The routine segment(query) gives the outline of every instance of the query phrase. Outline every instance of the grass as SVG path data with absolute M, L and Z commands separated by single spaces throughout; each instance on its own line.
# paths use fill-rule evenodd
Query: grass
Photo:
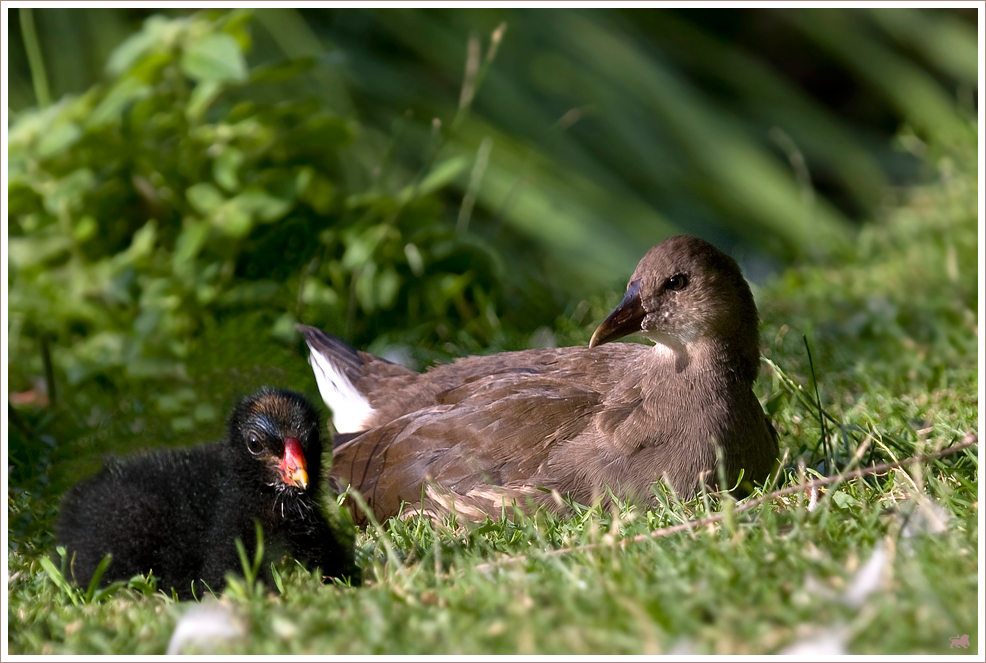
M 359 534 L 356 547 L 366 580 L 361 588 L 327 585 L 289 559 L 277 566 L 283 591 L 257 592 L 241 581 L 219 598 L 248 634 L 215 646 L 214 654 L 766 654 L 814 641 L 855 654 L 971 654 L 979 651 L 978 558 L 978 446 L 949 457 L 840 483 L 828 489 L 813 510 L 804 491 L 773 498 L 741 513 L 731 500 L 705 496 L 683 505 L 667 495 L 663 509 L 586 509 L 569 518 L 543 516 L 469 526 L 393 520 Z M 765 371 L 756 388 L 776 424 L 787 461 L 775 483 L 788 487 L 815 470 L 849 468 L 861 444 L 863 461 L 896 460 L 946 447 L 978 430 L 978 322 L 976 168 L 943 159 L 937 183 L 913 190 L 828 263 L 791 270 L 756 288 L 763 324 Z M 148 579 L 136 579 L 107 596 L 62 585 L 42 562 L 47 556 L 60 566 L 49 535 L 59 494 L 72 482 L 98 466 L 100 452 L 126 449 L 138 433 L 146 446 L 215 438 L 234 392 L 270 382 L 316 391 L 299 348 L 243 333 L 252 327 L 239 320 L 211 333 L 203 347 L 220 348 L 235 337 L 240 355 L 213 359 L 212 367 L 252 357 L 251 368 L 204 368 L 192 377 L 214 406 L 189 415 L 177 389 L 173 420 L 147 418 L 140 394 L 66 393 L 55 407 L 25 413 L 15 435 L 37 435 L 35 474 L 12 474 L 8 496 L 8 648 L 15 654 L 163 654 L 176 624 L 190 606 L 149 590 Z M 720 523 L 622 545 L 627 538 L 721 513 Z M 559 337 L 560 344 L 585 342 L 589 323 Z M 949 637 L 970 634 L 970 649 L 949 649 Z

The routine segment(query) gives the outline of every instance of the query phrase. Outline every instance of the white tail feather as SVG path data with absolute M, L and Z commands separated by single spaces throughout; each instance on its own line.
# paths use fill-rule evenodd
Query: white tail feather
M 369 421 L 375 412 L 367 400 L 346 377 L 339 372 L 326 358 L 316 351 L 312 351 L 309 357 L 322 399 L 331 410 L 333 425 L 338 433 L 350 433 L 365 430 Z

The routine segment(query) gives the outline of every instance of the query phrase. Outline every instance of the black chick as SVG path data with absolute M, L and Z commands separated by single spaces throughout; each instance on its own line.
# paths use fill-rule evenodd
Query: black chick
M 206 586 L 217 592 L 225 585 L 225 572 L 242 570 L 235 539 L 241 540 L 251 561 L 256 547 L 255 520 L 263 527 L 265 551 L 286 549 L 297 559 L 329 576 L 354 575 L 352 546 L 340 542 L 319 508 L 322 446 L 316 409 L 301 395 L 293 392 L 266 387 L 243 401 L 232 411 L 223 442 L 181 450 L 162 451 L 124 460 L 110 459 L 101 471 L 70 489 L 62 502 L 56 526 L 56 540 L 74 559 L 71 572 L 78 583 L 87 587 L 100 561 L 108 552 L 114 556 L 102 580 L 124 580 L 153 570 L 161 588 L 174 588 L 180 598 L 201 597 Z

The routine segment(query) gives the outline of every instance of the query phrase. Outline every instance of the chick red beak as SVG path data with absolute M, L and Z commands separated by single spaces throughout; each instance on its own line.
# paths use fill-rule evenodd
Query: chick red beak
M 601 323 L 592 336 L 589 344 L 590 348 L 609 342 L 630 334 L 641 331 L 641 324 L 645 314 L 640 297 L 640 280 L 635 280 L 630 283 L 623 299 L 609 316 Z
M 285 453 L 282 462 L 278 467 L 286 484 L 295 486 L 305 490 L 308 484 L 308 477 L 302 447 L 297 439 L 288 437 L 284 441 Z

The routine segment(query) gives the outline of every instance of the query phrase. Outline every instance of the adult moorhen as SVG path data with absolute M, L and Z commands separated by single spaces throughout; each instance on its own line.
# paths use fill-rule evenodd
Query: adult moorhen
M 611 491 L 621 499 L 652 499 L 654 482 L 663 479 L 684 499 L 693 495 L 700 485 L 734 487 L 742 471 L 743 483 L 765 480 L 778 456 L 777 436 L 751 388 L 759 370 L 758 314 L 751 291 L 735 261 L 709 243 L 696 237 L 678 236 L 663 241 L 646 254 L 631 277 L 623 300 L 593 334 L 589 346 L 530 350 L 464 358 L 418 373 L 352 348 L 315 328 L 301 325 L 321 395 L 333 413 L 333 423 L 346 441 L 335 448 L 331 478 L 340 489 L 348 485 L 360 492 L 378 519 L 421 510 L 434 516 L 453 511 L 469 520 L 501 515 L 503 505 L 561 507 L 552 490 L 585 504 Z M 654 346 L 626 343 L 605 345 L 633 332 L 654 341 Z

